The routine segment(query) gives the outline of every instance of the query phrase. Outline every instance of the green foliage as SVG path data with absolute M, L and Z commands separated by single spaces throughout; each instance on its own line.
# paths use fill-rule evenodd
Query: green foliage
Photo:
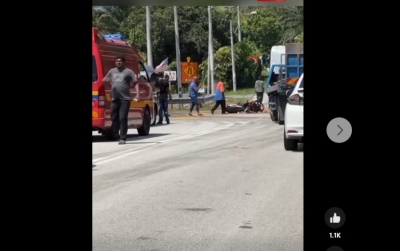
M 176 71 L 177 69 L 177 63 L 178 62 L 174 61 L 170 63 L 167 68 L 168 71 Z
M 208 75 L 208 61 L 206 60 L 204 61 L 198 66 L 199 72 L 199 76 L 200 80 L 205 81 L 206 81 L 208 77 L 207 73 Z
M 139 51 L 139 54 L 141 58 L 144 65 L 147 65 L 147 54 L 145 52 L 141 51 Z
M 259 53 L 255 44 L 249 41 L 242 41 L 234 44 L 235 63 L 236 75 L 238 75 L 239 79 L 244 78 L 249 80 L 246 82 L 251 82 L 257 78 L 260 73 L 260 69 L 259 65 L 255 64 L 249 60 L 249 55 L 259 56 Z M 222 79 L 227 85 L 229 82 L 228 88 L 231 88 L 232 82 L 232 61 L 231 50 L 230 46 L 225 46 L 220 48 L 215 54 L 214 59 L 214 67 L 215 81 Z M 208 60 L 202 62 L 199 67 L 200 75 L 203 80 L 207 79 L 208 69 Z M 245 87 L 246 85 L 241 86 Z
M 263 69 L 262 70 L 261 75 L 263 78 L 264 79 L 268 78 L 269 74 L 269 71 L 265 68 Z
M 248 16 L 244 18 L 243 27 L 243 31 L 245 36 L 248 40 L 252 41 L 258 45 L 260 50 L 264 53 L 269 53 L 272 46 L 273 46 L 279 43 L 281 39 L 281 32 L 283 28 L 281 24 L 278 19 L 278 14 L 270 8 L 262 8 L 257 11 L 257 14 Z
M 304 39 L 303 36 L 303 32 L 301 32 L 301 33 L 297 35 L 294 39 L 294 42 L 299 43 L 303 43 Z
M 279 23 L 281 24 L 282 28 L 280 43 L 295 42 L 297 36 L 303 33 L 303 17 L 304 11 L 303 7 L 292 7 L 287 6 L 279 8 L 273 8 L 277 14 Z

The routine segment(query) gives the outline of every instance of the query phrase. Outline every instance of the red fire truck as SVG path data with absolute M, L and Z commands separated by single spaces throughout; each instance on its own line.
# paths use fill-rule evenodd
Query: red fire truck
M 126 67 L 132 69 L 138 78 L 137 88 L 131 87 L 131 95 L 133 99 L 138 97 L 138 101 L 132 101 L 128 117 L 128 127 L 137 129 L 139 135 L 144 136 L 148 135 L 150 131 L 150 125 L 152 120 L 156 115 L 153 99 L 153 91 L 151 86 L 148 81 L 149 77 L 137 50 L 125 41 L 123 35 L 117 34 L 104 35 L 97 29 L 93 27 L 92 30 L 92 131 L 97 131 L 111 140 L 115 139 L 111 129 L 110 109 L 112 100 L 111 93 L 111 83 L 102 83 L 102 80 L 109 70 L 115 67 L 115 58 L 122 55 L 126 59 L 125 63 Z

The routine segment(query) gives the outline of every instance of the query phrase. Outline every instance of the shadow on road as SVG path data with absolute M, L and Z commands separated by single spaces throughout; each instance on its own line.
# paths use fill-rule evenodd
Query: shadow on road
M 165 124 L 155 124 L 151 126 L 154 127 L 163 126 L 167 126 L 173 124 L 175 123 L 172 123 L 168 124 L 164 123 Z
M 150 134 L 147 136 L 140 136 L 136 134 L 130 134 L 127 136 L 126 143 L 129 144 L 129 143 L 142 144 L 155 143 L 153 142 L 133 142 L 135 141 L 143 139 L 149 139 L 169 135 L 169 133 L 153 133 L 155 134 Z M 117 140 L 113 141 L 108 140 L 105 136 L 97 135 L 93 135 L 92 138 L 92 143 L 111 142 L 118 142 Z

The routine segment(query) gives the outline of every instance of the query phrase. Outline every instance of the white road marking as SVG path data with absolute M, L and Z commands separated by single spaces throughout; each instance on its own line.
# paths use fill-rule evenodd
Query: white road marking
M 182 139 L 188 139 L 212 133 L 221 130 L 223 130 L 235 125 L 234 123 L 231 123 L 224 126 L 219 127 L 202 131 L 170 139 L 153 143 L 148 143 L 152 145 L 143 148 L 141 149 L 128 149 L 120 152 L 116 155 L 114 155 L 106 157 L 97 158 L 93 160 L 93 164 L 97 166 L 103 164 L 122 158 L 135 154 L 139 153 L 146 150 L 156 147 L 161 144 L 172 143 L 170 142 L 178 141 Z

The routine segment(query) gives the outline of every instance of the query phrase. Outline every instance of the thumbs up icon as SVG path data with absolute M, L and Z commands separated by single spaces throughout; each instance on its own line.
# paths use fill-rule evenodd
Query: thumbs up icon
M 336 229 L 342 227 L 344 224 L 346 220 L 346 215 L 344 211 L 340 208 L 336 207 L 331 207 L 333 208 L 328 209 L 325 214 L 324 216 L 324 220 L 328 227 Z
M 339 215 L 338 217 L 336 213 L 334 213 L 333 217 L 330 217 L 330 223 L 340 223 L 340 221 L 341 217 Z

